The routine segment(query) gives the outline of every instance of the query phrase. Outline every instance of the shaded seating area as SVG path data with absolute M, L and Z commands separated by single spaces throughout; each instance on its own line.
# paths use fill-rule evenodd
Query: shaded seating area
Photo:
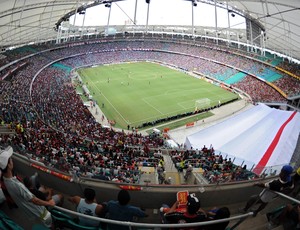
M 2 211 L 0 209 L 0 229 L 3 230 L 23 230 L 23 228 L 16 223 Z
M 225 158 L 220 154 L 216 154 L 213 147 L 208 148 L 204 146 L 201 150 L 174 150 L 169 153 L 175 166 L 179 173 L 186 169 L 190 166 L 195 169 L 192 171 L 201 173 L 206 179 L 208 183 L 212 184 L 217 183 L 223 183 L 233 181 L 240 181 L 253 179 L 258 177 L 256 175 L 246 168 L 246 165 L 243 166 L 235 165 L 231 158 Z M 199 170 L 194 170 L 196 169 L 201 169 Z
M 100 230 L 103 228 L 99 227 L 91 227 L 82 225 L 78 223 L 78 220 L 75 216 L 75 218 L 70 215 L 56 209 L 52 209 L 51 212 L 52 217 L 55 230 L 56 229 L 63 229 L 82 230 Z

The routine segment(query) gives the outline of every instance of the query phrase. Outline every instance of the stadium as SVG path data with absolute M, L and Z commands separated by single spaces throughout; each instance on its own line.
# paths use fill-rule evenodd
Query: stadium
M 269 218 L 279 206 L 283 210 L 287 204 L 299 204 L 296 178 L 293 190 L 288 193 L 276 193 L 277 198 L 254 217 L 254 210 L 244 213 L 238 212 L 253 195 L 261 193 L 262 189 L 252 185 L 280 179 L 283 167 L 289 165 L 292 169 L 290 180 L 298 176 L 300 145 L 300 78 L 299 67 L 300 53 L 299 4 L 293 1 L 231 1 L 223 2 L 204 0 L 157 1 L 153 0 L 67 1 L 28 1 L 1 1 L 0 80 L 0 136 L 2 181 L 1 185 L 5 199 L 1 204 L 1 223 L 8 229 L 48 229 L 33 214 L 24 212 L 21 200 L 13 200 L 14 195 L 7 185 L 7 166 L 13 167 L 13 172 L 21 182 L 32 175 L 37 175 L 41 184 L 64 196 L 64 203 L 48 209 L 52 220 L 52 229 L 125 229 L 168 229 L 219 229 L 214 219 L 193 223 L 162 224 L 160 213 L 162 204 L 172 205 L 181 192 L 194 193 L 201 201 L 201 207 L 205 210 L 223 207 L 229 207 L 230 215 L 222 219 L 228 229 L 266 229 L 270 224 Z M 79 214 L 69 198 L 76 196 L 83 197 L 86 188 L 95 190 L 97 202 L 105 207 L 107 201 L 116 200 L 120 190 L 127 190 L 131 197 L 130 204 L 142 208 L 148 216 L 131 221 L 106 217 L 85 217 L 97 222 L 98 227 L 89 227 L 75 220 Z M 297 229 L 290 220 L 277 224 L 276 229 Z M 102 25 L 85 25 L 88 20 L 96 20 L 91 15 L 92 9 L 97 9 L 96 18 L 102 21 Z M 9 217 L 14 227 L 7 227 L 5 215 Z

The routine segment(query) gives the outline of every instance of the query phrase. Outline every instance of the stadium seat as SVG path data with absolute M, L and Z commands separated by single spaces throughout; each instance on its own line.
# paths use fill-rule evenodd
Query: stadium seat
M 279 217 L 279 216 L 282 212 L 286 206 L 284 205 L 282 205 L 267 213 L 266 212 L 266 216 L 268 220 L 268 222 L 273 221 L 277 218 Z
M 24 230 L 23 228 L 16 223 L 2 211 L 0 209 L 0 229 L 7 230 L 5 229 L 10 230 Z
M 56 230 L 58 227 L 58 229 L 62 229 L 62 228 L 70 226 L 68 224 L 68 219 L 61 217 L 57 217 L 59 216 L 52 215 L 52 218 L 53 224 Z
M 51 214 L 57 217 L 68 219 L 73 220 L 75 219 L 71 216 L 67 214 L 56 209 L 52 209 L 51 212 Z
M 72 229 L 73 230 L 102 230 L 101 227 L 90 227 L 81 225 L 71 220 L 68 220 L 68 227 Z
M 56 227 L 54 228 L 58 228 L 69 227 L 68 220 L 72 221 L 76 220 L 75 219 L 67 214 L 55 209 L 52 209 L 51 212 L 54 226 Z
M 33 225 L 31 230 L 48 230 L 50 229 L 45 226 L 41 224 L 36 224 L 34 225 Z

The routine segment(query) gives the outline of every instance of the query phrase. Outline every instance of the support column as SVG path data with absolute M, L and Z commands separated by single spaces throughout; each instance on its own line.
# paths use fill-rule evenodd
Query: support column
M 194 6 L 196 6 L 197 5 L 194 0 L 192 2 L 191 0 L 192 6 L 192 36 L 194 39 Z
M 85 21 L 86 14 L 85 12 L 83 19 L 82 26 L 81 37 L 83 37 L 84 33 L 83 34 Z
M 228 6 L 228 2 L 226 2 L 227 13 L 228 25 L 227 33 L 228 47 L 229 47 L 231 42 L 230 39 L 230 18 Z
M 253 40 L 252 27 L 252 22 L 250 19 L 250 25 L 249 23 L 250 27 L 250 38 L 251 52 L 253 52 Z
M 108 34 L 110 19 L 111 11 L 112 3 L 109 4 L 104 6 L 109 7 L 109 11 L 107 24 L 105 36 L 109 35 Z
M 214 0 L 215 12 L 215 31 L 216 43 L 218 46 L 218 34 L 217 19 L 217 0 Z
M 75 29 L 75 25 L 78 9 L 78 7 L 79 1 L 77 0 L 75 14 L 74 15 L 73 26 Z M 74 33 L 73 34 L 74 38 L 73 38 L 75 42 L 76 38 L 76 31 L 74 28 Z
M 134 19 L 134 25 L 138 24 L 137 23 L 136 17 L 137 13 L 137 1 L 139 0 L 136 0 L 135 5 Z
M 148 32 L 148 26 L 149 14 L 150 0 L 146 0 L 147 5 L 148 3 L 147 9 L 147 13 L 146 26 L 146 35 Z

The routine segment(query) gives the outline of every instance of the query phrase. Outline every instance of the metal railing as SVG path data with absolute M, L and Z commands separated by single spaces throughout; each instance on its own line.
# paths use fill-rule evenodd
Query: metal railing
M 177 224 L 160 224 L 140 223 L 124 221 L 120 221 L 102 218 L 98 217 L 90 216 L 70 210 L 60 207 L 56 206 L 53 208 L 63 212 L 66 213 L 80 217 L 83 217 L 92 220 L 94 220 L 101 222 L 109 224 L 113 224 L 117 225 L 128 226 L 130 230 L 134 227 L 140 227 L 150 229 L 171 228 L 176 228 L 201 226 L 205 226 L 229 221 L 238 220 L 239 220 L 239 223 L 243 222 L 246 218 L 253 215 L 253 212 L 251 212 L 244 214 L 239 215 L 232 217 L 222 219 L 206 221 L 193 223 Z M 235 229 L 233 228 L 228 228 L 231 229 Z
M 86 219 L 95 220 L 103 223 L 112 224 L 126 226 L 128 226 L 130 230 L 134 227 L 140 227 L 149 229 L 172 228 L 176 228 L 174 229 L 185 227 L 205 226 L 224 222 L 237 220 L 237 222 L 231 227 L 226 228 L 232 230 L 234 229 L 249 217 L 253 215 L 253 212 L 249 212 L 245 214 L 237 215 L 232 217 L 215 220 L 206 221 L 193 223 L 177 224 L 160 224 L 140 223 L 124 221 L 120 221 L 103 218 L 98 217 L 90 216 L 70 210 L 61 207 L 55 206 L 54 209 L 56 209 L 74 216 L 88 218 Z M 270 190 L 269 190 L 281 197 L 285 199 L 289 200 L 295 203 L 300 204 L 300 201 L 296 199 L 282 193 Z
M 294 198 L 279 192 L 274 191 L 270 190 L 271 191 L 281 197 L 285 199 L 287 199 L 295 203 L 300 204 L 300 201 Z

